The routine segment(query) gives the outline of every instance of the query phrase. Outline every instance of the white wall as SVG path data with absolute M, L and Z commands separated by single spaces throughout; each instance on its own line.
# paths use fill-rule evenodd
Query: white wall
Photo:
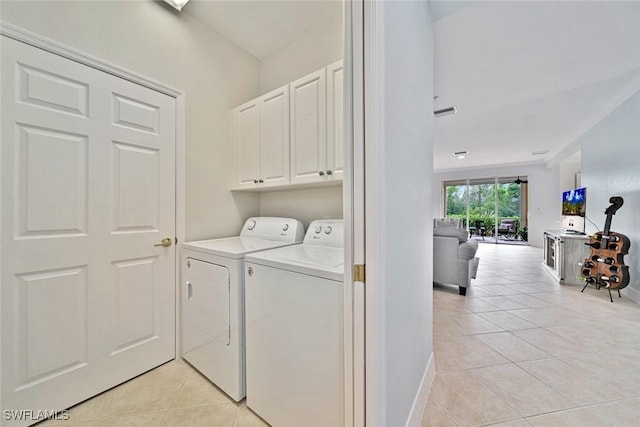
M 281 86 L 343 58 L 343 40 L 342 7 L 341 2 L 333 2 L 332 7 L 333 16 L 331 21 L 324 27 L 313 30 L 294 41 L 289 45 L 265 58 L 260 61 L 260 92 L 265 93 Z M 307 226 L 313 219 L 332 218 L 343 218 L 343 212 L 342 191 L 341 187 L 326 187 L 322 188 L 287 191 L 266 192 L 260 194 L 260 214 L 266 216 L 290 216 L 300 220 Z
M 432 196 L 433 208 L 433 217 L 443 216 L 444 208 L 443 182 L 450 180 L 481 178 L 507 176 L 528 176 L 529 203 L 528 232 L 529 243 L 534 246 L 542 247 L 543 239 L 543 230 L 549 228 L 560 228 L 562 194 L 559 188 L 559 165 L 549 168 L 544 165 L 523 165 L 521 166 L 497 167 L 482 169 L 464 169 L 448 172 L 434 173 Z
M 373 94 L 366 104 L 372 113 L 365 113 L 368 134 L 365 139 L 366 173 L 366 217 L 367 311 L 377 311 L 373 315 L 367 314 L 367 350 L 380 354 L 367 355 L 367 369 L 374 369 L 379 376 L 375 384 L 367 383 L 367 413 L 374 418 L 372 425 L 397 426 L 418 425 L 434 373 L 432 329 L 432 264 L 433 256 L 432 223 L 424 220 L 432 215 L 433 118 L 433 31 L 427 3 L 410 1 L 370 2 L 373 10 L 373 46 L 364 46 L 375 53 L 372 64 L 364 70 L 366 79 L 371 79 Z
M 263 193 L 261 199 L 260 214 L 264 216 L 290 216 L 299 220 L 307 227 L 312 220 L 319 219 L 328 219 L 343 218 L 343 209 L 342 186 L 335 186 L 326 188 L 283 191 L 279 191 L 267 193 Z
M 343 58 L 343 36 L 342 3 L 334 0 L 330 5 L 332 14 L 328 19 L 327 25 L 320 28 L 313 29 L 306 34 L 296 39 L 290 44 L 260 61 L 260 90 L 262 94 L 266 93 L 281 86 Z
M 149 0 L 135 1 L 74 1 L 16 2 L 3 0 L 0 5 L 3 20 L 176 88 L 186 93 L 186 126 L 187 176 L 186 213 L 187 239 L 225 236 L 237 234 L 245 217 L 259 214 L 259 196 L 254 194 L 233 194 L 229 191 L 233 168 L 229 112 L 231 108 L 259 94 L 259 65 L 257 60 L 188 14 L 180 13 L 163 3 Z
M 582 185 L 587 187 L 587 217 L 596 223 L 597 227 L 587 222 L 587 234 L 603 229 L 605 220 L 604 210 L 609 206 L 609 197 L 614 196 L 623 196 L 624 204 L 613 217 L 611 229 L 626 235 L 632 241 L 629 253 L 625 258 L 625 264 L 629 266 L 631 281 L 629 286 L 621 292 L 640 303 L 640 228 L 638 219 L 640 210 L 640 91 L 636 91 L 634 95 L 576 141 L 581 148 L 582 164 Z
M 576 174 L 581 171 L 581 162 L 579 152 L 577 155 L 573 155 L 568 159 L 559 163 L 559 190 L 563 192 L 569 190 L 579 187 L 581 187 L 576 185 Z

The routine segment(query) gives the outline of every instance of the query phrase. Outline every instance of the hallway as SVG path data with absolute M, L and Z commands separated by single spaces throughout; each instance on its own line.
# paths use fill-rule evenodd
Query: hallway
M 581 286 L 558 285 L 542 267 L 542 250 L 534 247 L 505 245 L 479 245 L 480 264 L 477 279 L 473 280 L 466 297 L 459 296 L 456 287 L 434 286 L 434 348 L 436 367 L 436 377 L 432 386 L 422 426 L 469 426 L 496 425 L 513 427 L 528 426 L 640 426 L 640 306 L 623 295 L 620 299 L 614 292 L 614 303 L 610 303 L 607 291 L 590 287 L 580 294 Z

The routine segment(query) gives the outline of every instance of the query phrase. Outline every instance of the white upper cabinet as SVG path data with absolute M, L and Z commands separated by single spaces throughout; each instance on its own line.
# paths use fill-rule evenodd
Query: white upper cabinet
M 240 106 L 233 110 L 236 165 L 235 189 L 251 189 L 289 184 L 289 86 L 284 86 Z
M 324 68 L 291 83 L 290 86 L 291 106 L 291 184 L 320 182 L 325 180 L 326 166 L 326 72 Z
M 236 170 L 234 189 L 259 190 L 263 188 L 307 184 L 311 185 L 342 181 L 344 166 L 344 149 L 343 67 L 341 60 L 324 68 L 233 109 L 233 125 L 235 142 Z
M 254 100 L 239 107 L 233 110 L 236 165 L 236 186 L 239 188 L 245 188 L 255 186 L 260 173 L 260 151 L 259 128 L 259 111 L 258 100 Z
M 326 68 L 327 82 L 327 151 L 326 174 L 328 180 L 342 180 L 344 168 L 344 133 L 343 81 L 343 61 L 339 61 L 330 65 Z
M 259 98 L 260 114 L 260 136 L 261 144 L 260 148 L 261 168 L 260 180 L 265 182 L 258 182 L 265 186 L 284 185 L 289 183 L 290 168 L 289 111 L 289 89 L 287 85 Z

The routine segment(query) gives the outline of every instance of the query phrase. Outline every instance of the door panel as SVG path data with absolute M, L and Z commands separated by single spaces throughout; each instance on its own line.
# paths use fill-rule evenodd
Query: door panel
M 143 147 L 113 142 L 113 163 L 114 169 L 112 173 L 114 193 L 114 222 L 113 229 L 114 233 L 140 231 L 144 230 L 157 231 L 159 215 L 158 206 L 153 202 L 158 199 L 160 166 L 159 162 L 160 152 L 156 149 L 150 149 Z M 134 210 L 129 207 L 139 204 L 139 208 Z M 139 179 L 142 175 L 145 179 Z
M 56 235 L 60 236 L 72 234 L 87 234 L 87 203 L 88 197 L 87 166 L 88 139 L 86 135 L 79 135 L 48 129 L 19 124 L 17 128 L 18 137 L 16 150 L 18 155 L 17 165 L 17 208 L 18 236 L 32 238 Z
M 250 102 L 233 110 L 236 165 L 236 184 L 239 188 L 254 187 L 256 183 L 254 181 L 258 180 L 261 172 L 260 167 L 259 115 L 259 107 L 257 101 Z
M 343 88 L 344 84 L 343 61 L 339 61 L 327 67 L 327 171 L 332 171 L 328 178 L 335 180 L 343 178 L 344 166 L 344 95 Z
M 45 70 L 32 67 L 22 64 L 18 64 L 17 83 L 17 87 L 20 92 L 19 101 L 26 104 L 87 118 L 88 111 L 89 91 L 86 82 L 77 81 Z
M 13 40 L 2 37 L 2 125 L 1 180 L 2 216 L 1 231 L 2 387 L 3 409 L 64 409 L 173 358 L 175 339 L 175 249 L 153 246 L 165 237 L 175 237 L 175 99 Z
M 290 157 L 289 128 L 289 87 L 285 86 L 260 98 L 260 125 L 261 177 L 266 185 L 283 185 L 289 183 Z
M 226 346 L 230 344 L 230 276 L 229 271 L 226 267 L 194 259 L 188 257 L 186 272 L 186 286 L 182 304 L 183 312 L 183 353 L 187 353 L 195 348 L 210 345 L 213 340 Z
M 117 328 L 114 337 L 114 350 L 112 354 L 123 351 L 152 339 L 157 339 L 158 335 L 154 323 L 154 307 L 153 300 L 148 297 L 153 294 L 155 278 L 157 274 L 157 258 L 146 258 L 145 259 L 133 260 L 112 263 L 115 277 L 114 288 L 116 306 L 114 311 Z
M 84 367 L 87 361 L 87 336 L 88 330 L 87 313 L 87 267 L 78 268 L 44 271 L 37 273 L 18 275 L 15 282 L 15 291 L 18 297 L 17 308 L 18 313 L 16 327 L 19 332 L 18 337 L 19 342 L 17 363 L 19 375 L 18 389 L 29 388 L 39 381 L 51 379 L 72 370 Z M 59 307 L 69 304 L 73 310 L 60 311 Z
M 321 69 L 290 84 L 291 100 L 291 183 L 298 183 L 323 181 L 325 170 L 326 160 L 326 115 L 325 70 Z

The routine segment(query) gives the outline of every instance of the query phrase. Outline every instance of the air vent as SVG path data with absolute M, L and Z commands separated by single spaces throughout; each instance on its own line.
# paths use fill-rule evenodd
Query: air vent
M 549 150 L 539 150 L 532 152 L 532 155 L 536 156 L 539 155 L 543 155 L 549 152 Z
M 449 115 L 453 115 L 457 113 L 457 108 L 454 106 L 451 107 L 434 111 L 434 116 L 439 117 Z
M 468 153 L 468 151 L 458 151 L 453 153 L 453 155 L 457 157 L 459 159 L 464 159 L 465 157 Z

